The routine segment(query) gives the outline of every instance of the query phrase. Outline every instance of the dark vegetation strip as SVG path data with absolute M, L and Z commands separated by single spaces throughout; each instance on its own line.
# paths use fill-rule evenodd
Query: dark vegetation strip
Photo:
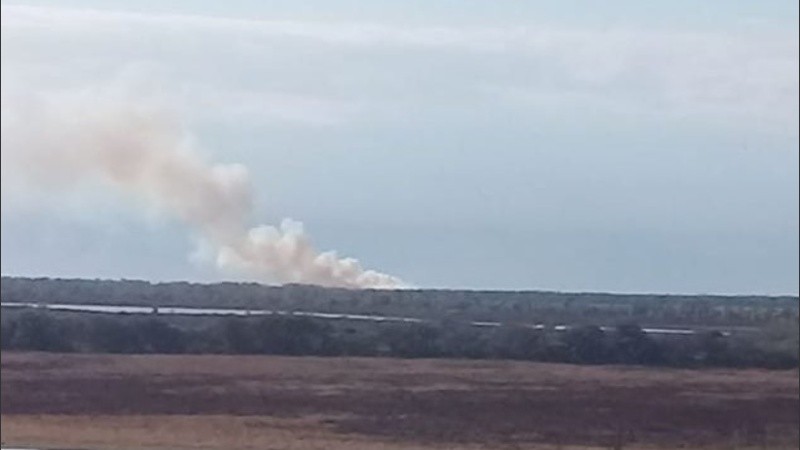
M 393 291 L 333 289 L 299 285 L 275 287 L 251 283 L 204 284 L 2 277 L 0 296 L 3 303 L 129 305 L 153 307 L 236 308 L 294 312 L 311 311 L 322 313 L 402 317 L 421 319 L 419 323 L 361 321 L 344 319 L 334 321 L 288 315 L 236 317 L 95 314 L 61 311 L 30 311 L 2 308 L 2 349 L 118 353 L 180 353 L 330 355 L 510 359 L 587 364 L 633 364 L 706 367 L 713 366 L 787 368 L 798 366 L 798 297 L 629 295 L 588 293 L 409 290 Z M 680 328 L 697 330 L 696 335 L 648 335 L 642 328 Z M 721 330 L 749 329 L 748 333 L 723 334 Z M 475 327 L 474 322 L 493 322 L 501 326 Z M 543 329 L 531 329 L 531 323 L 543 324 Z M 559 323 L 571 326 L 566 330 L 558 330 Z
M 450 319 L 418 323 L 387 323 L 344 320 L 334 321 L 292 316 L 234 317 L 202 317 L 111 314 L 22 310 L 4 308 L 2 313 L 0 345 L 5 350 L 23 350 L 96 353 L 274 354 L 279 355 L 360 356 L 385 356 L 409 358 L 447 358 L 508 359 L 585 364 L 626 364 L 694 367 L 743 367 L 798 368 L 797 322 L 776 323 L 762 331 L 728 336 L 712 331 L 685 336 L 650 336 L 634 323 L 620 323 L 608 331 L 596 325 L 581 325 L 562 332 L 550 327 L 540 329 L 511 325 L 483 328 Z
M 613 327 L 620 322 L 635 322 L 645 327 L 662 328 L 704 328 L 770 327 L 777 321 L 797 321 L 800 304 L 797 296 L 642 295 L 526 291 L 388 290 L 351 290 L 299 285 L 269 286 L 252 283 L 195 284 L 182 282 L 164 283 L 124 280 L 94 280 L 3 277 L 0 286 L 1 302 L 158 306 L 209 308 L 232 308 L 391 316 L 416 318 L 428 320 L 456 320 L 464 322 L 482 322 L 568 324 L 593 324 Z

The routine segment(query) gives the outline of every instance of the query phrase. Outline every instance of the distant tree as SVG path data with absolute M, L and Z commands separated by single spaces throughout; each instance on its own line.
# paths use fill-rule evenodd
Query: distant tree
M 435 357 L 441 354 L 441 349 L 438 341 L 441 334 L 441 330 L 429 324 L 424 324 L 414 323 L 412 324 L 397 324 L 391 325 L 384 329 L 380 336 L 381 340 L 386 346 L 390 355 L 395 356 L 414 358 L 421 357 Z
M 613 334 L 613 341 L 612 346 L 613 350 L 616 354 L 618 362 L 630 364 L 656 364 L 663 361 L 663 354 L 661 346 L 648 335 L 639 325 L 630 323 L 617 325 Z
M 504 326 L 496 329 L 491 341 L 491 355 L 495 357 L 515 359 L 536 360 L 542 358 L 545 352 L 546 340 L 543 331 L 521 326 Z
M 67 351 L 72 349 L 72 343 L 69 337 L 64 323 L 57 320 L 48 313 L 40 312 L 24 312 L 19 317 L 14 326 L 14 334 L 11 343 L 11 347 L 20 349 L 42 351 Z
M 299 355 L 324 354 L 330 352 L 332 336 L 328 324 L 306 317 L 271 317 L 260 320 L 257 324 L 255 332 L 260 352 L 270 354 Z
M 89 321 L 90 326 L 89 331 L 90 347 L 95 351 L 113 353 L 136 353 L 145 351 L 145 348 L 136 329 L 136 327 L 119 318 L 102 317 L 98 317 Z
M 730 361 L 728 347 L 728 342 L 723 333 L 716 331 L 710 331 L 697 334 L 695 338 L 698 350 L 695 357 L 696 361 L 706 364 L 719 365 L 729 365 Z
M 597 326 L 582 326 L 566 331 L 563 340 L 566 345 L 568 356 L 571 362 L 597 364 L 606 363 L 610 362 L 609 357 L 609 349 L 606 340 L 605 334 L 601 328 Z
M 162 320 L 150 318 L 141 323 L 138 327 L 139 338 L 145 351 L 152 353 L 182 353 L 186 351 L 187 345 L 185 334 L 181 329 L 169 324 Z
M 458 358 L 484 358 L 490 356 L 491 350 L 489 347 L 490 340 L 486 333 L 474 327 L 453 321 L 448 320 L 441 323 L 438 327 L 440 331 L 437 339 L 440 354 L 444 356 Z
M 16 321 L 3 316 L 0 321 L 0 348 L 5 349 L 12 349 L 14 344 L 14 340 L 16 329 Z
M 234 318 L 223 319 L 220 323 L 222 328 L 221 334 L 225 343 L 225 347 L 230 353 L 239 354 L 251 354 L 260 352 L 258 337 L 255 332 L 255 328 L 252 324 L 252 320 L 243 318 L 234 317 Z

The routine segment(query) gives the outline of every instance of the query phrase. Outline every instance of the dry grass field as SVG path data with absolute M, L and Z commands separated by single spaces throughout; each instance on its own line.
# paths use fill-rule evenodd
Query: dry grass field
M 618 367 L 594 367 L 500 361 L 430 360 L 249 356 L 127 356 L 2 353 L 2 439 L 5 445 L 93 449 L 374 449 L 378 450 L 419 449 L 720 448 L 797 448 L 799 412 L 798 371 L 726 370 L 688 370 Z

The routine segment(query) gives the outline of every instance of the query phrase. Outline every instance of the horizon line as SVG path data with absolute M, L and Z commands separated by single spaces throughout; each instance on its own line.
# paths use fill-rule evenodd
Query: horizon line
M 635 292 L 579 290 L 572 291 L 568 290 L 526 288 L 522 289 L 482 288 L 423 287 L 417 286 L 406 288 L 381 289 L 375 288 L 353 288 L 321 285 L 297 282 L 290 282 L 278 284 L 271 284 L 259 281 L 229 280 L 209 281 L 169 280 L 156 281 L 139 278 L 103 278 L 52 276 L 38 275 L 40 276 L 16 275 L 1 273 L 0 278 L 37 280 L 84 281 L 115 282 L 139 282 L 153 285 L 182 284 L 209 286 L 227 284 L 256 285 L 271 288 L 289 288 L 297 286 L 321 289 L 354 291 L 421 292 L 466 292 L 489 293 L 537 293 L 566 295 L 570 294 L 579 295 L 647 296 L 680 297 L 748 297 L 783 298 L 796 298 L 800 301 L 800 293 L 769 294 L 737 293 L 679 293 L 647 292 L 643 291 Z

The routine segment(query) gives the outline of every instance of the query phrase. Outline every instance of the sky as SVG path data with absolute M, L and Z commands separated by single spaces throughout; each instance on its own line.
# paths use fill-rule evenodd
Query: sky
M 363 266 L 391 274 L 417 287 L 675 293 L 798 294 L 798 5 L 797 1 L 613 2 L 575 1 L 307 1 L 61 1 L 2 2 L 2 60 L 3 134 L 14 131 L 10 117 L 30 98 L 55 98 L 66 92 L 104 92 L 110 85 L 136 99 L 155 98 L 173 113 L 204 157 L 219 163 L 240 163 L 248 169 L 254 197 L 253 222 L 277 224 L 285 217 L 301 221 L 317 248 L 357 258 Z M 248 278 L 197 258 L 198 237 L 186 224 L 89 179 L 70 189 L 47 189 L 23 179 L 12 155 L 28 149 L 3 142 L 1 272 L 8 275 L 212 281 Z

